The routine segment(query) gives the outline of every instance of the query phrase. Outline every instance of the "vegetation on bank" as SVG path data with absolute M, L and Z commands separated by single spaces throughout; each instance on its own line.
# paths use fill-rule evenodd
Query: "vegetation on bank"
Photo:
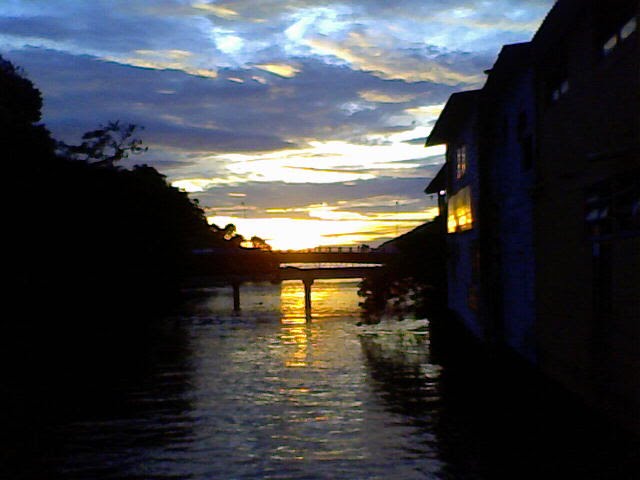
M 387 243 L 383 247 L 396 250 L 397 254 L 380 270 L 362 280 L 358 294 L 363 298 L 360 304 L 362 308 L 362 322 L 371 324 L 380 322 L 382 318 L 393 318 L 401 320 L 408 317 L 419 318 L 432 318 L 443 314 L 446 302 L 445 243 L 441 224 L 442 218 L 438 217 L 431 222 L 424 224 L 409 232 Z
M 184 192 L 169 185 L 163 175 L 149 165 L 138 165 L 128 170 L 118 165 L 122 159 L 145 152 L 146 148 L 137 136 L 138 126 L 113 122 L 85 134 L 80 145 L 68 145 L 55 140 L 41 123 L 42 95 L 21 70 L 0 57 L 0 151 L 10 172 L 11 181 L 17 183 L 19 196 L 15 196 L 10 208 L 15 217 L 8 230 L 11 246 L 8 252 L 15 261 L 11 273 L 14 291 L 13 299 L 24 314 L 18 323 L 23 325 L 60 324 L 73 322 L 90 323 L 101 317 L 113 323 L 167 309 L 176 298 L 182 279 L 191 273 L 193 251 L 199 249 L 238 250 L 243 240 L 232 225 L 221 228 L 207 223 L 203 209 Z M 221 261 L 219 265 L 209 264 L 209 268 L 223 270 L 232 266 Z M 268 248 L 262 239 L 254 238 L 252 242 L 261 248 Z

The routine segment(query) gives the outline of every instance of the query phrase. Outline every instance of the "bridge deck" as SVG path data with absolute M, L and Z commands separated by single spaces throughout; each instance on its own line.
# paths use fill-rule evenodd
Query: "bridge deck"
M 379 252 L 350 252 L 271 252 L 272 258 L 280 264 L 287 263 L 355 263 L 378 264 L 384 264 L 389 260 L 390 254 Z
M 280 282 L 286 280 L 299 280 L 307 282 L 319 279 L 337 279 L 362 278 L 372 273 L 382 267 L 352 267 L 330 268 L 311 268 L 307 269 L 288 267 L 284 267 L 273 273 L 203 275 L 191 277 L 187 282 L 187 286 L 192 287 L 200 287 L 207 286 L 237 284 L 249 282 Z
M 286 280 L 300 280 L 304 282 L 305 298 L 305 310 L 307 319 L 311 321 L 311 286 L 316 279 L 334 279 L 361 278 L 383 267 L 362 267 L 316 268 L 309 268 L 281 267 L 275 272 L 268 274 L 235 274 L 207 275 L 190 278 L 184 286 L 188 288 L 204 287 L 224 285 L 233 285 L 233 291 L 234 311 L 240 311 L 240 284 L 247 282 L 255 282 L 266 281 L 274 283 Z
M 295 263 L 328 263 L 369 264 L 382 264 L 387 263 L 393 254 L 385 252 L 344 248 L 346 249 L 337 249 L 313 251 L 264 251 L 252 249 L 222 249 L 218 250 L 210 249 L 196 252 L 196 257 L 204 260 L 208 258 L 233 258 L 254 259 L 257 261 L 280 264 Z

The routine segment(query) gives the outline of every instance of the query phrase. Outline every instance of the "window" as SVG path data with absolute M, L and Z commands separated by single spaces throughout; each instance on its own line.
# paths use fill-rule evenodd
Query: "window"
M 569 80 L 565 78 L 558 83 L 557 83 L 552 87 L 551 96 L 551 100 L 554 102 L 558 101 L 561 97 L 569 91 Z
M 606 56 L 607 55 L 617 46 L 618 42 L 618 38 L 617 34 L 615 34 L 611 37 L 604 43 L 603 48 L 603 52 Z
M 467 152 L 466 145 L 462 145 L 456 149 L 455 156 L 455 174 L 456 180 L 460 180 L 465 174 L 467 169 Z
M 622 40 L 626 40 L 631 34 L 637 30 L 637 19 L 634 15 L 625 25 L 624 24 L 620 31 L 620 39 Z
M 518 137 L 518 141 L 520 145 L 521 163 L 524 170 L 529 170 L 533 165 L 533 140 L 532 136 L 529 132 L 528 119 L 525 111 L 521 111 L 518 116 L 517 127 Z
M 547 100 L 550 103 L 555 103 L 570 90 L 568 63 L 565 46 L 559 46 L 557 52 L 554 52 L 548 60 L 548 65 L 546 69 L 545 81 Z
M 606 181 L 598 184 L 590 188 L 587 192 L 585 199 L 585 213 L 584 217 L 587 234 L 592 237 L 597 237 L 612 233 L 611 213 L 612 199 L 612 188 L 611 181 Z
M 466 231 L 473 228 L 473 218 L 471 204 L 471 190 L 468 186 L 461 189 L 454 195 L 449 198 L 448 205 L 448 210 L 447 229 L 448 233 L 454 233 Z
M 592 238 L 613 235 L 623 235 L 632 233 L 636 234 L 640 233 L 640 170 L 634 170 L 628 174 L 619 176 L 599 183 L 588 189 L 585 196 L 585 213 L 584 217 L 587 235 Z
M 604 56 L 610 55 L 615 49 L 619 45 L 630 37 L 637 29 L 637 18 L 634 14 L 631 18 L 628 18 L 620 27 L 620 24 L 612 29 L 609 30 L 610 33 L 605 36 L 602 44 L 602 52 Z

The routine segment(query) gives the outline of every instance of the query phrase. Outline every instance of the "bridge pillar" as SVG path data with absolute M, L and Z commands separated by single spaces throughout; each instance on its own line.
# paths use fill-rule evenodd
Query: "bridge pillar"
M 311 278 L 306 278 L 302 280 L 304 284 L 305 302 L 305 314 L 307 321 L 311 321 L 311 287 L 315 280 Z
M 234 302 L 233 310 L 236 312 L 240 311 L 240 282 L 235 282 L 232 284 L 233 290 L 233 304 Z

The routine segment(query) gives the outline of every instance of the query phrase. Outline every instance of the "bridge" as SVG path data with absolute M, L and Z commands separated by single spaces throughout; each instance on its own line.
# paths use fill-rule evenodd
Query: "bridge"
M 278 267 L 268 271 L 228 273 L 208 273 L 190 278 L 189 287 L 198 287 L 229 284 L 233 287 L 234 311 L 240 311 L 240 287 L 243 282 L 270 282 L 275 283 L 287 280 L 302 280 L 305 290 L 305 310 L 307 319 L 311 319 L 311 287 L 316 279 L 362 278 L 381 268 L 394 255 L 386 252 L 355 247 L 320 247 L 308 250 L 270 251 L 263 251 L 251 249 L 245 249 L 217 251 L 211 249 L 194 253 L 202 258 L 203 262 L 223 255 L 226 260 L 240 262 L 273 265 Z M 302 268 L 285 265 L 288 264 L 343 264 L 338 267 L 328 267 Z
M 269 253 L 279 264 L 294 263 L 330 263 L 363 264 L 383 264 L 387 262 L 392 254 L 383 252 L 373 251 L 359 251 L 339 250 L 332 251 L 276 251 Z
M 313 249 L 297 250 L 279 250 L 269 251 L 245 248 L 232 249 L 228 248 L 195 250 L 194 254 L 203 258 L 214 258 L 220 256 L 241 258 L 245 259 L 252 258 L 258 261 L 267 261 L 278 264 L 297 263 L 327 263 L 380 264 L 385 263 L 395 254 L 381 250 L 358 247 L 318 247 Z

